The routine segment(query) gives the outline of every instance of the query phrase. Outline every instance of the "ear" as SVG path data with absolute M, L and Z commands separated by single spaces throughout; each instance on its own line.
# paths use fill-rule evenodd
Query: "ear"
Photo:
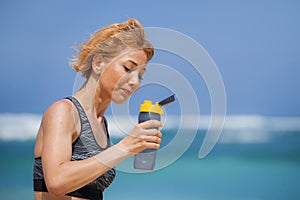
M 92 61 L 92 68 L 94 72 L 98 75 L 100 75 L 103 70 L 104 66 L 104 60 L 103 56 L 99 53 L 98 53 L 94 55 Z

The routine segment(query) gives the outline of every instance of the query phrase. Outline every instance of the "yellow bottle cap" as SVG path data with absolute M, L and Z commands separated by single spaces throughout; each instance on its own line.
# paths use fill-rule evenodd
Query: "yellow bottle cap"
M 140 112 L 151 112 L 156 113 L 162 115 L 163 113 L 163 109 L 161 107 L 161 105 L 160 107 L 157 101 L 155 105 L 152 105 L 152 101 L 148 100 L 144 100 L 144 103 L 140 105 Z

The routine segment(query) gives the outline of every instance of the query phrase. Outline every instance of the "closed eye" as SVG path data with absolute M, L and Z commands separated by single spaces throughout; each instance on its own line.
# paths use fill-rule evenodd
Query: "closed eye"
M 133 71 L 135 71 L 129 68 L 125 65 L 123 65 L 124 70 L 128 73 L 131 73 Z M 142 81 L 143 79 L 143 74 L 140 74 L 139 76 L 139 80 Z M 145 72 L 145 69 L 144 70 Z
M 123 65 L 124 69 L 126 72 L 130 72 L 131 71 L 127 66 Z

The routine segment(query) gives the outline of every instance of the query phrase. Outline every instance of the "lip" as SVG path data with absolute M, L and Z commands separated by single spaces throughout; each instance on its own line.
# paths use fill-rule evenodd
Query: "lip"
M 128 96 L 129 96 L 133 93 L 131 91 L 124 88 L 122 88 L 122 91 Z

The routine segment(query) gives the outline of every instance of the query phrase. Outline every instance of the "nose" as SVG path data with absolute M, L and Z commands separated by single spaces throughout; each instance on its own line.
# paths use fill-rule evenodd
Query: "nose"
M 139 85 L 140 84 L 140 80 L 138 72 L 133 72 L 129 75 L 131 75 L 129 79 L 128 83 L 131 87 L 135 87 Z

